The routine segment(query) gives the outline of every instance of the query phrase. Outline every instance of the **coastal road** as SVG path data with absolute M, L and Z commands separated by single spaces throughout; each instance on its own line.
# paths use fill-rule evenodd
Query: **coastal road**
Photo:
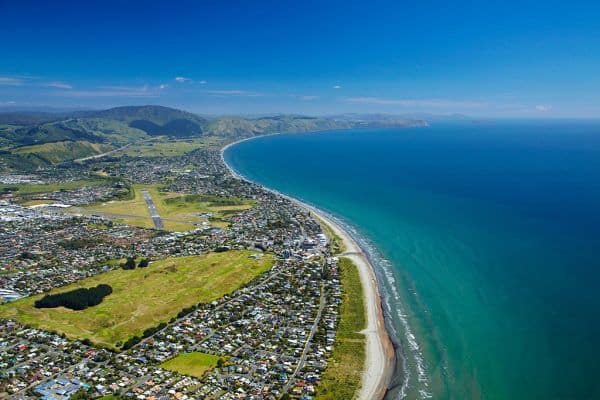
M 152 219 L 155 227 L 157 229 L 163 229 L 164 225 L 162 220 L 156 208 L 152 198 L 150 194 L 147 190 L 142 190 L 142 194 L 149 210 Z

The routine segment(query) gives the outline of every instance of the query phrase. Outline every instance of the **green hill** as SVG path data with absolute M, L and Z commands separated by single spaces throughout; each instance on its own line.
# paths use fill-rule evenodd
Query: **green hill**
M 95 117 L 126 122 L 130 127 L 142 130 L 150 135 L 165 135 L 175 137 L 184 137 L 197 136 L 203 134 L 203 128 L 207 125 L 207 120 L 189 112 L 161 106 L 126 106 L 113 108 L 91 114 Z
M 205 119 L 189 112 L 168 107 L 152 105 L 144 106 L 127 106 L 117 107 L 91 113 L 88 117 L 95 117 L 115 120 L 129 123 L 138 120 L 146 120 L 159 125 L 163 125 L 170 121 L 180 119 L 194 121 L 200 124 L 206 123 Z
M 313 117 L 297 115 L 278 115 L 250 118 L 231 116 L 207 119 L 186 111 L 160 106 L 148 105 L 117 107 L 100 111 L 79 111 L 68 114 L 26 113 L 0 113 L 0 170 L 28 170 L 98 154 L 133 143 L 145 140 L 152 136 L 165 136 L 176 139 L 195 137 L 211 137 L 221 138 L 225 141 L 272 133 L 301 132 L 368 127 L 395 127 L 425 124 L 421 121 L 394 116 L 349 114 L 332 117 Z
M 109 144 L 93 143 L 85 141 L 61 141 L 59 142 L 53 142 L 21 147 L 15 150 L 12 154 L 19 155 L 24 155 L 28 154 L 32 155 L 39 160 L 39 165 L 50 164 L 56 164 L 66 160 L 81 158 L 106 152 L 114 149 L 115 147 Z

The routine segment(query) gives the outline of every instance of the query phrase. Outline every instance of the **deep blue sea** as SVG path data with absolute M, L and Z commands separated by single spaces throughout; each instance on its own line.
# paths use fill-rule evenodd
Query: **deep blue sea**
M 437 123 L 422 128 L 336 131 L 322 133 L 276 135 L 243 142 L 228 149 L 224 157 L 235 170 L 251 180 L 303 200 L 333 214 L 355 228 L 363 244 L 369 246 L 383 290 L 389 327 L 398 345 L 399 358 L 395 386 L 388 398 L 490 399 L 600 399 L 600 121 L 554 121 L 492 121 Z

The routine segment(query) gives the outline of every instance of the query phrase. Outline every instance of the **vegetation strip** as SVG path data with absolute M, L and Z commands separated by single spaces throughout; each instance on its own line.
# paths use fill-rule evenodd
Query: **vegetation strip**
M 361 332 L 366 326 L 363 292 L 358 269 L 350 259 L 342 257 L 339 263 L 341 284 L 343 293 L 339 324 L 332 354 L 317 390 L 316 400 L 325 400 L 352 399 L 359 390 L 365 358 L 365 337 Z

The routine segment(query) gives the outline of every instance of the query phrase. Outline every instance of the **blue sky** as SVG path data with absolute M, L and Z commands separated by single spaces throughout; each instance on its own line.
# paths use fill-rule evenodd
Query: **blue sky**
M 426 112 L 439 114 L 462 113 L 477 116 L 530 116 L 587 117 L 600 116 L 600 3 L 571 1 L 489 1 L 471 2 L 395 1 L 383 2 L 243 1 L 95 2 L 0 1 L 0 107 L 56 107 L 99 108 L 130 104 L 160 104 L 208 114 L 303 113 L 375 112 L 396 113 Z

